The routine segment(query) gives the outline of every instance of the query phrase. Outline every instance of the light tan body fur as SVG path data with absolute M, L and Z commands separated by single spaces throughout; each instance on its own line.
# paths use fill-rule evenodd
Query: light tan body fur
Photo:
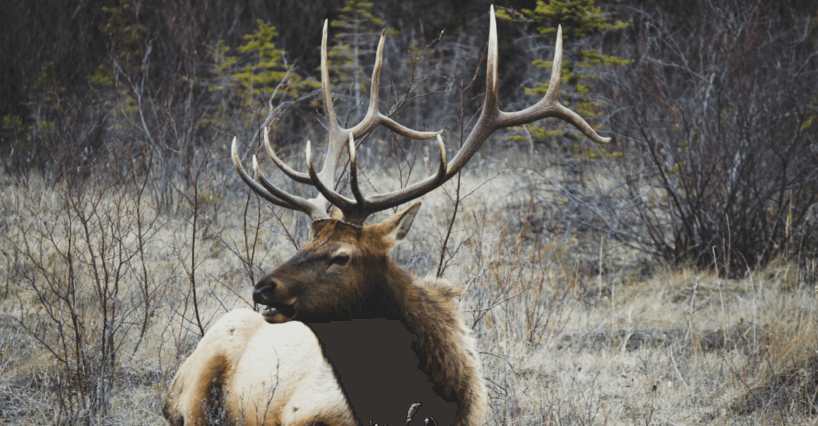
M 206 425 L 208 414 L 213 415 L 212 397 L 215 388 L 222 387 L 223 404 L 216 404 L 217 409 L 224 409 L 223 417 L 249 426 L 325 424 L 329 426 L 356 425 L 352 413 L 327 361 L 323 358 L 318 340 L 307 326 L 299 322 L 290 322 L 276 325 L 266 323 L 260 314 L 250 310 L 238 309 L 227 313 L 207 331 L 195 350 L 182 365 L 173 380 L 164 411 L 171 424 Z

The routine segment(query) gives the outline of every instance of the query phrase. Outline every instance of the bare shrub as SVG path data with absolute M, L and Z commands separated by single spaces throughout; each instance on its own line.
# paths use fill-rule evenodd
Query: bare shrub
M 71 115 L 66 113 L 64 128 L 56 132 L 48 147 L 57 164 L 54 181 L 57 192 L 43 190 L 40 194 L 17 193 L 12 219 L 13 228 L 5 237 L 17 262 L 14 266 L 19 284 L 34 298 L 13 315 L 14 321 L 40 344 L 50 355 L 51 369 L 41 386 L 51 389 L 58 410 L 54 416 L 54 423 L 86 423 L 106 416 L 111 400 L 118 360 L 123 354 L 130 328 L 138 329 L 141 342 L 154 309 L 155 284 L 148 279 L 143 247 L 151 238 L 158 224 L 156 216 L 143 202 L 145 171 L 138 160 L 115 144 L 95 152 L 100 158 L 88 158 L 82 143 L 73 144 L 66 140 L 74 129 Z M 66 111 L 71 112 L 73 106 L 62 104 Z
M 818 56 L 814 41 L 816 23 L 788 9 L 780 10 L 760 2 L 751 5 L 730 0 L 700 2 L 689 22 L 678 23 L 659 12 L 641 15 L 633 55 L 637 62 L 612 78 L 613 127 L 620 129 L 620 148 L 634 155 L 617 161 L 625 185 L 607 193 L 627 202 L 628 215 L 621 217 L 612 229 L 615 236 L 647 248 L 652 254 L 676 262 L 691 262 L 702 267 L 714 263 L 724 271 L 740 271 L 766 263 L 779 254 L 814 258 L 818 252 L 817 228 L 809 225 L 818 197 L 818 128 L 815 124 L 817 91 L 813 83 L 818 77 Z M 599 222 L 614 217 L 600 204 Z

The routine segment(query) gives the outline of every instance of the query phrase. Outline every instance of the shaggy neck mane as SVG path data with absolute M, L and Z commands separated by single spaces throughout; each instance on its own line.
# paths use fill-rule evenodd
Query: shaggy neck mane
M 371 419 L 381 424 L 402 424 L 405 420 L 405 413 L 411 403 L 420 402 L 422 406 L 416 417 L 434 416 L 439 424 L 467 425 L 484 407 L 481 373 L 473 343 L 458 314 L 454 297 L 459 294 L 446 284 L 421 281 L 397 266 L 388 257 L 380 266 L 383 270 L 372 268 L 365 280 L 368 289 L 361 302 L 366 305 L 353 310 L 370 313 L 367 319 L 309 324 L 321 342 L 325 356 L 330 362 L 359 420 L 366 425 Z M 400 405 L 390 406 L 383 398 L 384 394 Z M 361 365 L 368 367 L 366 374 L 361 374 Z M 387 418 L 373 417 L 370 412 Z
M 404 290 L 395 295 L 406 325 L 417 335 L 417 343 L 412 346 L 420 361 L 419 367 L 424 371 L 435 386 L 435 390 L 446 400 L 460 402 L 456 419 L 462 419 L 468 416 L 473 409 L 472 402 L 480 397 L 475 395 L 475 391 L 482 391 L 482 380 L 480 367 L 473 341 L 469 335 L 458 312 L 455 297 L 459 295 L 458 291 L 445 283 L 433 282 L 424 282 L 414 277 L 401 269 L 401 274 L 386 274 L 391 278 L 398 278 L 403 286 L 394 281 L 389 288 Z

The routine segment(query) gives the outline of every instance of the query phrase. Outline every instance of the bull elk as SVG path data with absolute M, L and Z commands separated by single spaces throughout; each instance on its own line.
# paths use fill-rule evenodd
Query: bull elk
M 550 86 L 542 101 L 519 112 L 502 112 L 498 108 L 496 23 L 492 6 L 487 64 L 486 91 L 481 115 L 459 152 L 449 161 L 440 133 L 411 130 L 378 112 L 379 83 L 385 34 L 381 35 L 372 77 L 370 105 L 363 120 L 350 129 L 339 127 L 330 91 L 327 63 L 327 24 L 323 30 L 321 65 L 323 100 L 329 131 L 328 151 L 320 173 L 314 168 L 310 142 L 306 142 L 307 174 L 293 170 L 275 155 L 265 131 L 263 141 L 268 155 L 281 171 L 294 181 L 313 186 L 319 194 L 310 200 L 282 191 L 264 176 L 254 155 L 252 177 L 243 169 L 233 137 L 231 155 L 239 176 L 259 195 L 275 205 L 304 212 L 312 219 L 310 242 L 254 286 L 253 301 L 269 308 L 261 314 L 248 310 L 232 310 L 213 325 L 174 377 L 163 412 L 172 425 L 204 425 L 214 413 L 237 423 L 252 425 L 349 425 L 377 423 L 395 425 L 406 422 L 406 410 L 412 403 L 421 403 L 420 419 L 434 417 L 439 424 L 482 425 L 487 406 L 486 394 L 476 347 L 458 312 L 455 301 L 458 291 L 442 281 L 418 279 L 393 263 L 388 252 L 406 236 L 421 205 L 419 201 L 379 223 L 363 225 L 369 215 L 410 202 L 439 187 L 460 171 L 482 144 L 496 130 L 553 116 L 569 122 L 598 144 L 610 141 L 598 135 L 581 117 L 558 103 L 562 46 L 561 28 L 558 32 Z M 358 185 L 355 141 L 381 125 L 400 135 L 415 139 L 436 138 L 441 157 L 436 173 L 416 183 L 390 193 L 365 196 Z M 331 189 L 342 152 L 348 149 L 351 198 Z

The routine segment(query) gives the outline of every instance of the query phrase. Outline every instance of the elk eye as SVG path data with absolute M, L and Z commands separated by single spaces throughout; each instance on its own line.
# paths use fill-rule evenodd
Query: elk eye
M 334 257 L 331 261 L 331 265 L 346 265 L 350 260 L 350 256 L 347 254 L 341 254 L 339 255 Z

